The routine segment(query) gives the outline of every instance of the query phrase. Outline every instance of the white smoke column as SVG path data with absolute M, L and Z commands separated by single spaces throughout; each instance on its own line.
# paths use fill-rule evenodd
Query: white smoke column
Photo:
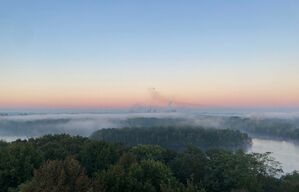
M 149 88 L 149 92 L 155 106 L 156 105 L 161 105 L 161 104 L 169 107 L 172 108 L 173 106 L 174 105 L 178 107 L 190 107 L 194 108 L 199 107 L 204 107 L 204 105 L 202 104 L 194 103 L 179 101 L 170 97 L 168 97 L 160 93 L 156 88 L 152 87 L 153 88 Z

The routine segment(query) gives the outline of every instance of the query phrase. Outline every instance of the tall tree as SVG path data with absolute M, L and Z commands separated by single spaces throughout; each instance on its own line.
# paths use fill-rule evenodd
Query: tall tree
M 32 180 L 20 186 L 20 192 L 88 192 L 91 188 L 91 182 L 89 178 L 85 174 L 84 168 L 82 168 L 78 161 L 70 157 L 63 161 L 57 161 L 57 160 L 45 162 L 39 169 L 35 171 L 34 176 Z

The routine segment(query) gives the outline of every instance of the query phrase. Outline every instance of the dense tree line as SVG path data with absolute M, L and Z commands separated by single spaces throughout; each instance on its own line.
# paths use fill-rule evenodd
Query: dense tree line
M 239 130 L 250 134 L 265 136 L 278 138 L 285 139 L 299 140 L 299 131 L 298 120 L 286 119 L 255 119 L 249 118 L 235 117 L 231 117 L 225 122 L 224 126 L 229 129 Z
M 118 121 L 121 127 L 143 127 L 141 128 L 150 127 L 167 127 L 171 126 L 172 127 L 176 126 L 195 125 L 190 119 L 180 118 L 171 118 L 167 117 L 163 118 L 149 117 L 136 117 L 134 118 L 130 118 L 120 121 Z
M 133 128 L 111 129 L 102 129 L 97 131 L 91 135 L 91 139 L 106 141 L 108 142 L 125 144 L 127 146 L 134 146 L 140 144 L 144 144 L 159 145 L 168 149 L 179 151 L 183 150 L 189 145 L 196 146 L 205 149 L 217 148 L 234 149 L 243 149 L 250 145 L 251 141 L 247 134 L 242 133 L 238 131 L 223 129 L 206 129 L 199 127 L 151 127 L 147 128 Z
M 126 192 L 130 191 L 135 192 L 225 192 L 237 191 L 264 192 L 294 192 L 299 190 L 299 174 L 295 173 L 277 178 L 281 171 L 278 163 L 269 157 L 269 154 L 247 154 L 241 151 L 230 151 L 218 149 L 203 151 L 198 148 L 189 146 L 183 152 L 177 152 L 154 145 L 138 145 L 127 148 L 121 145 L 113 144 L 81 137 L 73 137 L 66 135 L 50 135 L 40 138 L 23 141 L 19 140 L 11 143 L 0 142 L 0 192 Z
M 281 139 L 286 139 L 299 140 L 299 118 L 270 118 L 257 118 L 259 117 L 254 118 L 234 116 L 230 117 L 220 117 L 216 118 L 215 116 L 204 116 L 206 117 L 201 119 L 205 120 L 210 121 L 219 121 L 220 127 L 222 128 L 236 130 L 257 136 L 262 136 Z M 174 127 L 178 127 L 195 126 L 201 123 L 200 121 L 196 122 L 197 121 L 193 119 L 179 118 L 151 118 L 140 117 L 136 118 L 130 118 L 119 122 L 120 127 Z M 214 126 L 208 124 L 210 123 L 203 123 L 203 126 L 212 127 Z M 216 126 L 215 128 L 220 128 Z
M 73 122 L 72 119 L 68 118 L 54 119 L 48 118 L 50 119 L 32 119 L 24 120 L 4 119 L 0 120 L 0 134 L 3 136 L 18 136 L 37 137 L 42 136 L 48 134 L 60 134 L 67 133 L 75 135 L 82 135 L 85 133 L 81 130 L 71 129 L 65 125 Z

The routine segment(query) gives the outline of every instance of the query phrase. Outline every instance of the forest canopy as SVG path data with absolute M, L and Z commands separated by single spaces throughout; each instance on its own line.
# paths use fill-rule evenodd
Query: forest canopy
M 40 138 L 25 140 L 19 140 L 10 143 L 2 142 L 0 146 L 0 192 L 38 192 L 42 191 L 61 192 L 138 192 L 142 191 L 147 192 L 229 192 L 233 191 L 282 192 L 294 192 L 299 190 L 298 172 L 277 178 L 282 173 L 278 162 L 272 159 L 268 153 L 263 154 L 245 153 L 240 150 L 232 151 L 220 149 L 202 150 L 197 147 L 188 146 L 184 151 L 177 152 L 155 145 L 139 145 L 128 147 L 122 145 L 93 140 L 82 137 L 74 137 L 67 135 L 48 135 Z
M 0 191 L 7 192 L 37 192 L 41 191 L 62 192 L 123 192 L 127 191 L 138 192 L 142 191 L 149 192 L 220 192 L 243 191 L 280 192 L 297 191 L 299 186 L 298 179 L 298 172 L 277 178 L 281 171 L 279 164 L 267 154 L 257 154 L 253 153 L 247 154 L 241 151 L 231 151 L 220 149 L 206 150 L 204 151 L 197 147 L 188 146 L 184 151 L 177 152 L 155 145 L 139 145 L 128 147 L 122 145 L 92 140 L 87 138 L 64 135 L 48 135 L 37 139 L 20 140 L 10 143 L 1 142 L 0 151 Z

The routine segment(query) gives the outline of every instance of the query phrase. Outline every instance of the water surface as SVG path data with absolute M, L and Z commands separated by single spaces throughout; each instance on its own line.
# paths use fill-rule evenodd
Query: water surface
M 299 172 L 299 145 L 294 143 L 290 141 L 283 141 L 267 139 L 253 138 L 252 141 L 252 146 L 249 152 L 263 153 L 268 152 L 272 152 L 271 156 L 281 163 L 284 173 L 290 173 L 294 171 L 294 170 L 298 170 Z

